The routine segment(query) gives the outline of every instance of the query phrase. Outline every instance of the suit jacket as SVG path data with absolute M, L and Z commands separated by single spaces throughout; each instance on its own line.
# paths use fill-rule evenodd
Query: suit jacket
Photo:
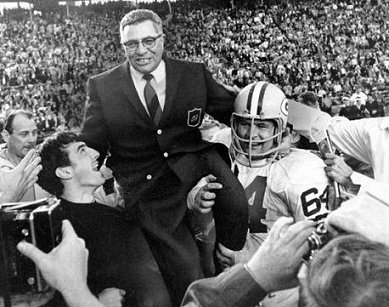
M 133 187 L 140 187 L 160 172 L 166 164 L 181 178 L 185 178 L 187 168 L 177 167 L 181 155 L 188 153 L 194 153 L 210 147 L 212 145 L 202 140 L 198 128 L 201 124 L 205 111 L 224 123 L 229 123 L 230 118 L 233 108 L 234 95 L 213 79 L 210 73 L 203 64 L 176 60 L 166 58 L 166 101 L 160 122 L 156 126 L 149 116 L 141 102 L 130 75 L 129 63 L 126 62 L 110 70 L 91 78 L 88 83 L 89 98 L 87 102 L 84 122 L 81 135 L 88 145 L 98 150 L 104 159 L 108 149 L 111 155 L 107 161 L 107 165 L 112 168 L 115 176 L 122 175 L 130 179 L 129 185 Z
M 129 62 L 124 63 L 99 75 L 90 78 L 88 85 L 89 96 L 81 136 L 88 145 L 98 150 L 103 159 L 108 151 L 112 155 L 108 158 L 107 163 L 121 187 L 128 214 L 137 218 L 143 228 L 164 241 L 173 241 L 163 237 L 162 233 L 171 234 L 183 221 L 186 211 L 186 196 L 199 179 L 211 173 L 215 175 L 224 188 L 217 193 L 217 202 L 214 208 L 214 213 L 218 240 L 230 249 L 237 250 L 244 246 L 248 222 L 248 206 L 244 190 L 229 168 L 212 147 L 213 145 L 203 140 L 198 129 L 206 112 L 222 122 L 228 123 L 233 109 L 234 95 L 216 82 L 203 64 L 169 59 L 165 59 L 166 69 L 166 95 L 164 109 L 158 125 L 150 118 L 141 102 L 130 74 Z

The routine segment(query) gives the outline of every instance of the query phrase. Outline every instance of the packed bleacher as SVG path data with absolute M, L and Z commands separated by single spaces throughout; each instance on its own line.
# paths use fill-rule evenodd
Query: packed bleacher
M 367 106 L 362 111 L 352 112 L 352 118 L 382 116 L 389 101 L 389 84 L 388 11 L 388 1 L 381 1 L 381 5 L 372 5 L 367 1 L 332 2 L 308 1 L 285 5 L 257 6 L 249 9 L 244 6 L 228 7 L 213 7 L 199 1 L 181 1 L 172 4 L 172 16 L 164 3 L 143 4 L 165 16 L 168 55 L 182 59 L 204 62 L 218 80 L 226 84 L 242 87 L 254 81 L 267 80 L 280 86 L 289 97 L 295 99 L 306 90 L 316 92 L 323 109 L 334 115 L 356 103 L 349 100 L 359 86 L 368 97 L 362 104 Z M 10 108 L 22 108 L 33 111 L 38 117 L 42 131 L 48 132 L 66 127 L 77 130 L 81 123 L 85 98 L 85 85 L 88 77 L 120 63 L 124 59 L 118 38 L 118 21 L 130 8 L 122 3 L 111 3 L 71 8 L 69 18 L 63 6 L 57 13 L 43 16 L 36 15 L 31 18 L 28 11 L 5 11 L 0 27 L 0 78 L 2 115 Z

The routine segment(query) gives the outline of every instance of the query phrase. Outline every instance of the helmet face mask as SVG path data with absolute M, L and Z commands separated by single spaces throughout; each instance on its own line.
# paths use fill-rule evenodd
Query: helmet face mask
M 274 85 L 264 82 L 260 82 L 251 84 L 245 87 L 236 98 L 234 106 L 234 112 L 231 119 L 232 137 L 231 154 L 236 161 L 243 165 L 251 167 L 261 167 L 272 162 L 278 157 L 283 136 L 286 129 L 287 115 L 287 100 L 283 92 Z

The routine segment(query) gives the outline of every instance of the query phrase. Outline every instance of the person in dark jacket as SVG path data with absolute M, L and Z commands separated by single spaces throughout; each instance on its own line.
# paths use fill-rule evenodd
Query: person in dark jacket
M 50 193 L 60 198 L 63 217 L 71 222 L 78 236 L 85 240 L 85 244 L 89 251 L 88 274 L 88 285 L 94 294 L 124 297 L 124 306 L 171 306 L 170 299 L 168 292 L 158 267 L 143 235 L 136 223 L 127 219 L 125 215 L 117 209 L 95 202 L 94 191 L 106 181 L 98 169 L 98 152 L 82 143 L 78 136 L 71 132 L 61 132 L 55 134 L 44 141 L 39 149 L 41 157 L 42 170 L 39 174 L 38 184 Z M 51 306 L 62 306 L 57 296 Z M 118 292 L 112 292 L 109 288 L 117 288 Z
M 233 250 L 239 250 L 244 246 L 248 223 L 248 205 L 243 188 L 211 143 L 202 140 L 199 127 L 206 112 L 227 125 L 233 110 L 234 94 L 215 81 L 203 64 L 176 60 L 163 57 L 164 39 L 161 20 L 154 12 L 147 10 L 133 10 L 122 18 L 119 35 L 128 61 L 88 80 L 88 98 L 81 135 L 82 139 L 91 147 L 99 151 L 102 160 L 109 154 L 107 162 L 122 190 L 127 213 L 138 221 L 161 270 L 175 304 L 179 305 L 187 287 L 191 282 L 203 276 L 198 249 L 191 229 L 188 225 L 186 199 L 188 193 L 200 178 L 212 173 L 223 186 L 223 190 L 217 191 L 218 201 L 214 208 L 217 241 Z

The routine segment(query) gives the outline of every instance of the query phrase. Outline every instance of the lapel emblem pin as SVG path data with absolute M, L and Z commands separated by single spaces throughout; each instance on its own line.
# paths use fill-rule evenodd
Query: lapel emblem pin
M 195 108 L 189 111 L 188 110 L 187 125 L 190 127 L 196 127 L 200 125 L 201 123 L 201 108 Z

